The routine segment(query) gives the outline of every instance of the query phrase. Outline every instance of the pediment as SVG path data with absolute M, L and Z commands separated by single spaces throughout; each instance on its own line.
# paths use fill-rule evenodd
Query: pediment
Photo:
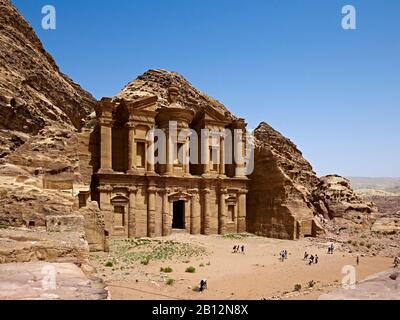
M 222 126 L 224 126 L 230 123 L 231 121 L 228 117 L 213 108 L 209 106 L 205 108 L 196 116 L 197 119 L 195 120 L 200 121 L 204 121 L 205 124 L 214 124 Z
M 158 97 L 156 96 L 144 96 L 146 97 L 141 97 L 131 101 L 124 101 L 120 103 L 125 103 L 130 113 L 142 113 L 147 111 L 154 112 L 156 111 L 157 107 L 157 103 Z

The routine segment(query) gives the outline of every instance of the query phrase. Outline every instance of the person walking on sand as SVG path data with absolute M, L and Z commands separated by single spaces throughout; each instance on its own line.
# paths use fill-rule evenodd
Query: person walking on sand
M 307 259 L 309 255 L 306 251 L 304 254 L 304 256 L 303 260 L 307 260 Z
M 244 253 L 245 248 L 243 244 L 241 247 L 241 251 L 243 255 Z
M 315 256 L 315 264 L 318 264 L 318 260 L 319 258 L 317 254 Z
M 309 259 L 309 265 L 311 266 L 314 261 L 314 257 L 312 254 Z
M 288 253 L 286 249 L 284 251 L 284 258 L 287 259 L 288 259 Z
M 360 258 L 358 255 L 356 261 L 357 267 L 360 263 Z
M 236 244 L 233 248 L 233 253 L 236 253 Z

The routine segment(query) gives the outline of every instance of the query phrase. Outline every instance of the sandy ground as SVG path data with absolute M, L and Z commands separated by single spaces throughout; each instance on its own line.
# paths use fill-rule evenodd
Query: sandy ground
M 97 268 L 100 276 L 105 280 L 108 285 L 112 299 L 148 299 L 153 300 L 176 299 L 221 299 L 225 300 L 246 299 L 317 299 L 322 294 L 338 288 L 344 276 L 341 269 L 347 265 L 355 265 L 357 281 L 360 281 L 373 274 L 390 269 L 392 265 L 392 258 L 376 257 L 361 257 L 360 264 L 356 266 L 356 260 L 357 253 L 351 254 L 337 251 L 332 255 L 327 255 L 327 247 L 330 243 L 316 243 L 306 239 L 298 241 L 289 241 L 256 237 L 245 237 L 241 239 L 229 239 L 218 236 L 195 236 L 184 234 L 178 234 L 158 240 L 171 240 L 198 245 L 206 248 L 209 254 L 199 257 L 193 257 L 188 261 L 180 261 L 176 259 L 168 261 L 151 261 L 147 266 L 136 263 L 110 269 L 94 259 L 93 263 Z M 310 266 L 302 259 L 305 251 L 319 256 L 319 263 Z M 204 278 L 208 280 L 208 290 L 201 293 L 191 290 Z M 290 253 L 287 260 L 283 262 L 278 259 L 279 253 L 284 248 Z M 245 246 L 245 253 L 232 253 L 233 246 L 239 244 Z M 160 272 L 160 268 L 168 266 L 173 269 L 173 273 L 165 274 Z M 196 273 L 186 273 L 185 269 L 190 265 L 196 268 Z M 168 277 L 175 280 L 174 285 L 168 285 L 164 282 Z M 294 292 L 294 286 L 299 283 L 302 287 L 301 292 Z M 316 283 L 311 289 L 307 284 L 312 280 Z

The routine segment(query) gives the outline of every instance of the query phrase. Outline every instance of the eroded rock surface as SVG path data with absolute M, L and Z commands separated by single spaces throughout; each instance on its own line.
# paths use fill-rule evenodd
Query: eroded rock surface
M 318 300 L 400 300 L 400 277 L 393 277 L 393 271 L 389 271 L 375 275 L 355 285 L 355 287 L 351 289 L 340 289 L 327 294 L 321 295 Z
M 254 172 L 250 176 L 249 192 L 247 202 L 247 225 L 248 231 L 264 236 L 286 239 L 295 239 L 302 235 L 314 235 L 322 230 L 314 219 L 315 209 L 312 203 L 312 191 L 319 181 L 310 164 L 305 160 L 295 144 L 268 125 L 263 122 L 254 130 L 254 136 L 256 140 Z
M 103 282 L 98 278 L 85 274 L 76 264 L 68 263 L 30 262 L 32 263 L 20 263 L 0 264 L 0 300 L 102 300 L 107 299 L 108 293 Z

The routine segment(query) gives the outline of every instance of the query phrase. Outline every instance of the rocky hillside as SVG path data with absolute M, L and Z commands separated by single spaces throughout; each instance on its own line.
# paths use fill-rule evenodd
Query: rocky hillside
M 263 121 L 254 131 L 254 135 L 256 143 L 255 156 L 255 170 L 250 176 L 249 192 L 247 206 L 247 221 L 248 231 L 264 236 L 288 239 L 295 239 L 301 235 L 315 235 L 319 228 L 314 217 L 316 211 L 312 203 L 312 192 L 319 181 L 310 164 L 303 158 L 302 154 L 293 143 Z
M 27 21 L 22 17 L 9 0 L 0 0 L 0 158 L 3 158 L 24 143 L 30 136 L 35 135 L 44 127 L 56 124 L 65 128 L 79 128 L 84 124 L 84 119 L 93 109 L 95 99 L 87 92 L 61 72 L 52 58 L 45 50 Z
M 123 88 L 121 92 L 117 95 L 116 99 L 134 100 L 140 97 L 156 95 L 158 98 L 158 107 L 164 107 L 168 105 L 168 88 L 171 86 L 179 87 L 180 91 L 181 103 L 188 108 L 197 111 L 204 107 L 210 107 L 232 118 L 236 117 L 221 103 L 195 88 L 181 75 L 177 73 L 164 70 L 149 70 Z

